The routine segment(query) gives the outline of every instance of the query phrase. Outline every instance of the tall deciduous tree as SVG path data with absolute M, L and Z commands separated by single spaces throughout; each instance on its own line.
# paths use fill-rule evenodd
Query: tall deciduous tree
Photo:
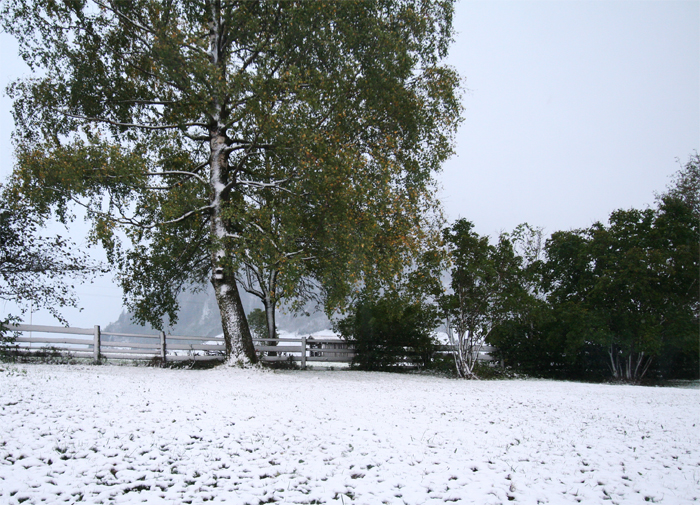
M 674 198 L 681 200 L 692 210 L 696 220 L 700 220 L 700 155 L 696 151 L 681 168 L 681 169 L 674 174 L 672 184 L 669 185 L 666 192 L 657 196 L 657 201 L 661 204 L 665 199 Z
M 442 297 L 441 306 L 448 319 L 448 336 L 453 347 L 457 374 L 464 378 L 477 378 L 474 368 L 480 351 L 494 328 L 508 319 L 521 304 L 526 292 L 522 284 L 522 259 L 515 254 L 512 244 L 506 235 L 502 235 L 496 245 L 489 244 L 489 238 L 480 236 L 474 231 L 472 222 L 460 219 L 444 231 L 444 239 L 452 260 L 450 292 Z
M 37 76 L 13 84 L 9 91 L 15 102 L 17 158 L 13 184 L 41 211 L 53 210 L 61 220 L 70 220 L 70 203 L 84 206 L 93 223 L 93 239 L 101 242 L 120 271 L 126 299 L 140 320 L 159 326 L 165 313 L 176 319 L 176 292 L 191 283 L 213 282 L 230 359 L 244 363 L 256 360 L 235 277 L 251 259 L 257 241 L 279 250 L 279 262 L 259 261 L 271 273 L 281 264 L 297 264 L 284 270 L 286 286 L 310 277 L 332 292 L 336 303 L 352 286 L 401 271 L 406 257 L 421 239 L 420 225 L 425 212 L 434 206 L 432 175 L 448 155 L 459 114 L 457 74 L 440 63 L 451 39 L 452 1 L 369 0 L 354 2 L 285 2 L 200 0 L 20 0 L 3 3 L 3 28 L 17 37 L 22 55 Z M 274 201 L 283 194 L 290 198 L 278 208 L 281 227 L 270 226 L 261 201 Z

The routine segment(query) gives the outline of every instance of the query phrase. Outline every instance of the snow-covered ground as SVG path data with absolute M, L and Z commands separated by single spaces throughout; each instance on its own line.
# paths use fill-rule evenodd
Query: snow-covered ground
M 536 503 L 691 503 L 700 501 L 700 391 L 695 389 L 655 388 L 528 380 L 467 382 L 426 376 L 346 371 L 300 371 L 278 372 L 221 368 L 201 371 L 109 366 L 0 365 L 0 503 L 201 503 L 207 501 L 230 503 L 438 504 L 447 502 L 483 504 Z

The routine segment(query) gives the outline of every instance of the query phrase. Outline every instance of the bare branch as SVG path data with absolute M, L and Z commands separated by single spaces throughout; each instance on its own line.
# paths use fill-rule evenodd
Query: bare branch
M 227 154 L 239 150 L 247 149 L 247 150 L 251 151 L 254 149 L 274 149 L 276 145 L 272 144 L 260 144 L 253 142 L 247 141 L 240 139 L 232 139 L 230 142 L 231 145 L 227 146 L 223 152 Z
M 107 100 L 106 103 L 121 103 L 143 105 L 173 105 L 181 102 L 177 100 L 169 100 L 165 101 L 157 100 L 143 100 L 135 99 L 133 100 Z
M 285 183 L 291 180 L 291 178 L 284 179 L 275 181 L 268 183 L 263 183 L 255 181 L 239 180 L 231 183 L 227 185 L 227 189 L 237 186 L 244 186 L 253 187 L 261 189 L 265 189 L 269 188 L 284 191 L 290 194 L 294 193 L 290 190 L 281 186 L 281 184 Z
M 72 202 L 86 209 L 89 214 L 99 216 L 118 224 L 127 225 L 146 230 L 151 229 L 170 224 L 181 222 L 193 215 L 206 211 L 210 211 L 214 208 L 211 204 L 189 211 L 174 219 L 150 224 L 147 225 L 140 221 L 126 216 L 121 212 L 121 217 L 117 218 L 106 212 L 96 210 L 85 203 L 76 198 L 72 195 L 66 195 Z M 53 191 L 59 191 L 55 189 Z
M 211 136 L 207 135 L 194 135 L 183 131 L 182 133 L 183 135 L 191 140 L 198 142 L 207 142 L 211 140 Z
M 266 290 L 266 287 L 263 281 L 263 271 L 261 267 L 257 267 L 249 262 L 244 262 L 249 277 L 251 270 L 255 276 L 259 286 L 260 286 L 261 290 Z M 245 255 L 249 257 L 247 250 Z
M 290 253 L 285 253 L 284 256 L 286 258 L 292 258 L 299 255 L 304 253 L 305 251 L 301 250 Z M 306 256 L 308 257 L 301 258 L 301 261 L 307 261 L 311 260 L 316 259 L 316 256 Z
M 281 253 L 281 250 L 277 243 L 273 240 L 269 233 L 268 233 L 259 225 L 256 223 L 252 222 L 249 224 L 259 231 L 262 235 L 266 237 L 276 250 Z
M 247 285 L 246 281 L 242 278 L 236 274 L 236 278 L 241 287 L 247 292 L 261 299 L 264 299 L 264 294 L 256 290 L 251 286 Z
M 196 214 L 206 211 L 210 211 L 214 209 L 214 206 L 210 204 L 188 212 L 175 219 L 160 222 L 149 225 L 144 225 L 134 220 L 124 220 L 116 221 L 122 224 L 130 224 L 137 227 L 144 229 L 152 229 L 157 227 L 176 223 L 181 222 L 185 220 L 189 217 Z

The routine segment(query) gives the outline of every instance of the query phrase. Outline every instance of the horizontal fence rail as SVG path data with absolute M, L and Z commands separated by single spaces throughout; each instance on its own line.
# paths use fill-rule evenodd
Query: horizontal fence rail
M 223 361 L 225 357 L 225 343 L 222 337 L 183 336 L 160 334 L 138 334 L 102 331 L 100 327 L 82 328 L 20 324 L 7 327 L 20 335 L 0 343 L 0 348 L 3 352 L 25 357 L 58 356 L 80 358 L 92 358 L 95 362 L 105 359 L 158 361 L 162 363 L 180 361 Z M 344 340 L 307 337 L 291 338 L 254 338 L 255 350 L 263 362 L 296 362 L 303 368 L 310 362 L 341 363 L 351 363 L 356 355 L 352 343 Z M 494 360 L 490 353 L 497 351 L 494 347 L 483 345 L 477 359 L 484 361 Z M 436 348 L 437 353 L 452 353 L 452 346 L 441 345 Z M 409 366 L 414 359 L 407 356 L 399 363 Z M 45 334 L 56 334 L 68 336 L 49 336 Z

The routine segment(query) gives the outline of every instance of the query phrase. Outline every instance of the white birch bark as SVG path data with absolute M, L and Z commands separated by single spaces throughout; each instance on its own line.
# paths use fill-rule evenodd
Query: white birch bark
M 228 198 L 230 184 L 228 142 L 225 130 L 225 106 L 222 100 L 216 97 L 213 101 L 209 131 L 210 139 L 210 185 L 212 209 L 211 229 L 212 239 L 212 281 L 221 316 L 227 355 L 229 364 L 244 366 L 253 365 L 257 360 L 252 339 L 241 301 L 234 273 L 224 268 L 226 256 L 226 241 L 229 230 L 223 215 L 223 211 Z M 223 31 L 218 2 L 211 2 L 211 14 L 209 56 L 215 68 L 225 65 L 221 54 Z

